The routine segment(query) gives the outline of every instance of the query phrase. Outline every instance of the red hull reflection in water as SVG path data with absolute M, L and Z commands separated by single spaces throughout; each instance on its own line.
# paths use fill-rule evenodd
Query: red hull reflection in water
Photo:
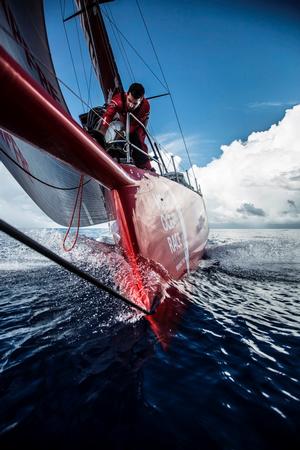
M 115 279 L 123 295 L 127 297 L 136 304 L 143 307 L 149 312 L 151 309 L 152 302 L 149 296 L 149 292 L 145 287 L 137 260 L 137 256 L 133 248 L 131 237 L 121 201 L 118 193 L 115 189 L 113 192 L 114 203 L 116 214 L 118 221 L 120 235 L 123 249 L 127 257 L 129 266 L 127 271 L 123 272 L 123 271 L 115 273 Z
M 170 286 L 166 292 L 165 298 L 159 306 L 154 314 L 150 316 L 146 316 L 152 330 L 156 336 L 164 351 L 167 351 L 172 338 L 176 332 L 184 314 L 188 307 L 189 302 L 188 297 L 175 286 Z

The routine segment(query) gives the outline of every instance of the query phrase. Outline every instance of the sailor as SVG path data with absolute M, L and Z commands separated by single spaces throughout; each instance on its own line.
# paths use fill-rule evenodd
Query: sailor
M 131 112 L 146 128 L 149 117 L 150 109 L 150 105 L 147 99 L 144 98 L 145 91 L 144 87 L 139 83 L 133 83 L 129 88 L 127 93 L 124 92 L 115 94 L 112 98 L 103 117 L 100 132 L 104 135 L 113 119 L 117 117 L 126 127 L 126 117 L 128 112 Z M 130 133 L 129 138 L 131 143 L 140 148 L 146 153 L 148 153 L 148 149 L 145 140 L 146 134 L 144 128 L 136 121 L 131 116 L 130 123 Z M 150 160 L 143 154 L 133 147 L 132 156 L 137 167 L 144 169 L 151 170 Z

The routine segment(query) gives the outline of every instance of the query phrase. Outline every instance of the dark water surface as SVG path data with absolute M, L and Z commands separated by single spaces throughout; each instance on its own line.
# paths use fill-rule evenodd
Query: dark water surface
M 169 290 L 171 314 L 177 325 L 165 323 L 169 338 L 159 340 L 152 324 L 140 315 L 110 296 L 99 291 L 0 233 L 0 450 L 25 448 L 104 449 L 300 449 L 300 230 L 212 230 L 206 258 L 197 271 Z M 89 268 L 90 272 L 111 285 L 114 268 L 110 267 L 104 255 L 93 253 L 83 239 L 70 257 L 77 265 Z M 51 248 L 60 252 L 61 234 L 53 229 L 30 233 Z

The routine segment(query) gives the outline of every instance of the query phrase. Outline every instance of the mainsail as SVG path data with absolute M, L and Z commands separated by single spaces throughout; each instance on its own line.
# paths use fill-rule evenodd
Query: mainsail
M 80 220 L 80 226 L 88 226 L 109 220 L 105 206 L 105 189 L 93 179 L 87 176 L 82 177 L 80 172 L 29 143 L 0 128 L 0 159 L 18 182 L 39 207 L 52 219 L 61 225 L 68 226 L 72 215 L 75 224 L 78 220 L 79 208 L 76 208 L 76 199 L 78 195 L 78 189 L 82 190 L 82 196 Z M 46 34 L 44 18 L 43 4 L 42 0 L 28 0 L 24 3 L 17 0 L 0 0 L 0 41 L 2 46 L 25 71 L 47 91 L 56 102 L 68 113 L 67 107 L 63 97 L 54 71 Z M 15 111 L 15 120 L 18 121 L 18 111 Z M 47 136 L 50 141 L 51 136 Z

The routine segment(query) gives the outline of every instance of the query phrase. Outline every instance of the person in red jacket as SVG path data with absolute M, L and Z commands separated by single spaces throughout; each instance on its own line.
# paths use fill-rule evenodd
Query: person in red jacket
M 124 123 L 124 128 L 126 125 L 126 113 L 131 112 L 146 128 L 150 112 L 150 105 L 147 99 L 144 98 L 145 91 L 143 86 L 139 83 L 133 83 L 129 88 L 127 93 L 118 93 L 113 96 L 103 116 L 100 132 L 104 135 L 112 120 L 116 118 L 117 114 L 119 120 Z M 144 141 L 146 136 L 145 130 L 131 116 L 130 123 L 130 134 L 129 138 L 131 143 L 142 149 L 144 152 L 148 153 L 148 148 Z M 150 161 L 147 157 L 133 147 L 132 156 L 137 167 L 145 169 L 151 170 L 151 166 Z

